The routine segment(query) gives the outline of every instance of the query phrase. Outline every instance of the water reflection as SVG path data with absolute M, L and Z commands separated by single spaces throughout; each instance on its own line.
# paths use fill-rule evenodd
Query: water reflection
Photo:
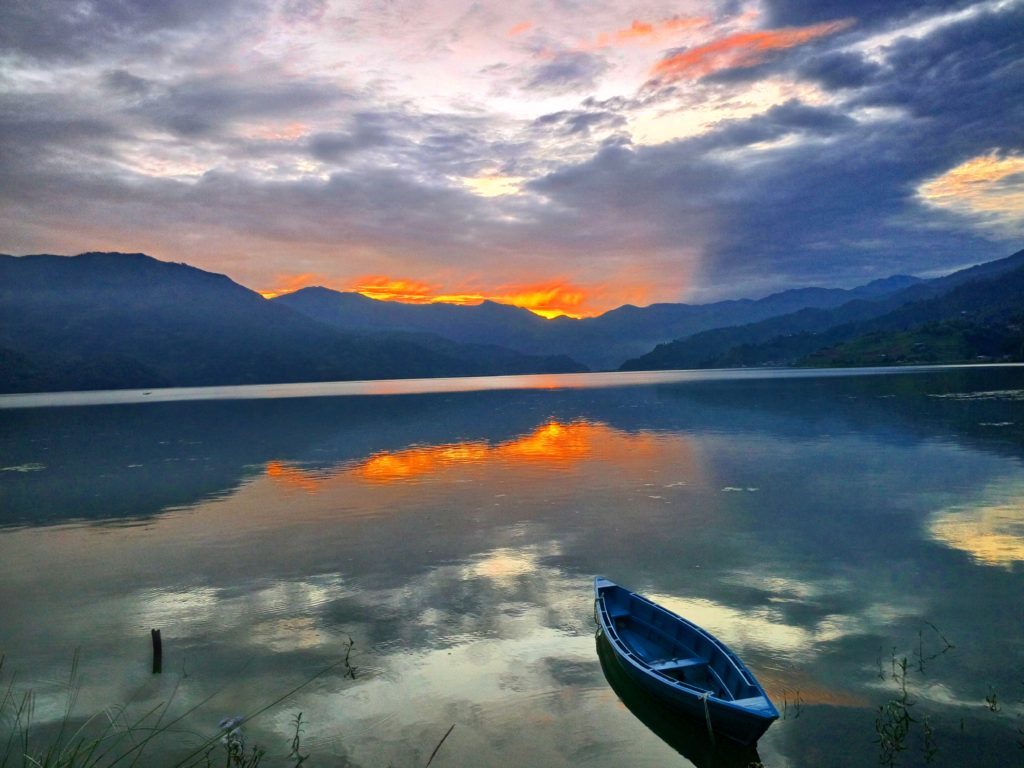
M 333 484 L 352 482 L 385 485 L 399 483 L 412 483 L 436 478 L 447 472 L 485 466 L 501 466 L 505 471 L 515 472 L 530 468 L 548 472 L 566 472 L 586 462 L 598 462 L 615 467 L 618 472 L 633 473 L 649 471 L 652 465 L 672 464 L 688 480 L 676 480 L 670 487 L 677 487 L 701 480 L 699 460 L 693 444 L 682 434 L 667 436 L 644 431 L 631 434 L 599 422 L 580 420 L 566 423 L 550 420 L 526 434 L 495 443 L 479 440 L 431 445 L 417 445 L 399 450 L 378 452 L 360 461 L 342 463 L 334 466 L 308 468 L 281 460 L 268 461 L 264 473 L 282 488 L 310 493 L 321 492 Z
M 1014 370 L 1001 383 L 975 372 L 879 378 L 717 381 L 612 389 L 453 393 L 393 397 L 220 401 L 6 411 L 0 441 L 0 644 L 24 679 L 60 679 L 76 646 L 91 666 L 81 702 L 94 710 L 132 698 L 155 704 L 168 692 L 148 674 L 149 627 L 163 628 L 166 679 L 181 672 L 190 702 L 224 688 L 208 722 L 241 711 L 324 667 L 354 638 L 360 676 L 319 680 L 296 704 L 310 720 L 310 748 L 328 764 L 422 764 L 451 722 L 459 723 L 445 747 L 452 765 L 663 765 L 679 759 L 673 748 L 636 726 L 604 682 L 592 645 L 591 575 L 605 572 L 705 625 L 737 650 L 777 700 L 802 701 L 803 715 L 774 725 L 759 746 L 767 765 L 873 765 L 873 713 L 891 691 L 878 675 L 879 648 L 912 655 L 924 619 L 938 625 L 958 649 L 929 668 L 929 684 L 914 694 L 936 723 L 965 721 L 965 730 L 944 734 L 949 765 L 975 756 L 980 739 L 1000 753 L 1014 748 L 1012 690 L 999 691 L 1006 713 L 990 714 L 980 704 L 1008 660 L 1024 655 L 1021 595 L 1020 484 L 1024 431 L 1012 400 L 970 394 L 1022 389 Z M 287 744 L 289 711 L 259 727 L 262 742 Z
M 596 442 L 612 431 L 604 425 L 580 421 L 562 424 L 557 421 L 550 421 L 526 435 L 493 445 L 483 441 L 470 441 L 446 445 L 418 446 L 400 451 L 377 453 L 353 468 L 354 473 L 359 479 L 373 483 L 388 483 L 414 480 L 433 475 L 457 466 L 500 462 L 508 464 L 533 464 L 548 467 L 565 466 L 591 456 Z
M 984 565 L 1001 567 L 1012 570 L 1016 564 L 1024 562 L 1024 493 L 1003 493 L 998 501 L 975 505 L 957 506 L 943 510 L 933 515 L 928 524 L 928 530 L 935 540 L 955 549 L 965 552 L 976 562 Z

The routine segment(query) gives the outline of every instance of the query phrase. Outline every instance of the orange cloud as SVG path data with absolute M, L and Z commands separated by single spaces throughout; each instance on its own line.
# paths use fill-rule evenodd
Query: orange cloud
M 582 305 L 587 297 L 585 290 L 566 284 L 538 285 L 515 288 L 507 293 L 493 296 L 492 300 L 528 309 L 548 319 L 562 315 L 577 317 L 581 316 Z
M 359 278 L 346 288 L 378 300 L 391 300 L 417 304 L 442 303 L 465 305 L 476 305 L 488 300 L 511 305 L 527 309 L 543 317 L 552 318 L 561 315 L 576 317 L 600 314 L 584 306 L 588 293 L 585 289 L 561 281 L 536 284 L 505 286 L 491 291 L 441 292 L 438 286 L 414 280 L 376 276 Z
M 299 290 L 299 289 L 316 285 L 324 285 L 327 281 L 322 275 L 311 273 L 303 273 L 291 275 L 276 275 L 274 288 L 257 290 L 257 292 L 265 298 L 269 299 Z
M 855 23 L 852 18 L 808 26 L 739 33 L 670 55 L 656 64 L 651 73 L 658 81 L 669 82 L 684 79 L 698 79 L 714 72 L 726 69 L 753 66 L 764 61 L 771 52 L 795 47 L 846 28 Z
M 356 280 L 355 284 L 351 284 L 347 289 L 377 300 L 395 301 L 420 304 L 431 303 L 439 290 L 438 286 L 408 279 L 396 279 L 385 276 L 365 276 Z
M 293 275 L 278 275 L 273 288 L 257 291 L 267 299 L 317 285 L 344 291 L 352 291 L 377 300 L 417 304 L 444 303 L 462 305 L 477 305 L 487 300 L 527 309 L 542 317 L 549 319 L 564 315 L 575 318 L 595 316 L 624 303 L 643 304 L 654 291 L 653 286 L 639 283 L 580 286 L 564 280 L 556 280 L 534 283 L 504 285 L 489 290 L 479 289 L 444 291 L 440 285 L 407 278 L 397 278 L 381 275 L 368 275 L 346 282 L 331 280 L 319 274 L 305 273 Z
M 633 20 L 630 26 L 610 33 L 600 33 L 593 42 L 583 47 L 590 48 L 602 48 L 636 42 L 646 44 L 656 44 L 667 36 L 680 31 L 704 27 L 710 23 L 710 19 L 703 17 L 675 17 L 651 23 L 638 20 Z
M 942 174 L 919 185 L 917 191 L 919 198 L 932 207 L 967 216 L 976 220 L 979 226 L 1012 236 L 1017 235 L 1024 227 L 1024 155 L 991 152 L 970 159 Z
M 507 34 L 512 37 L 520 35 L 534 27 L 534 23 L 530 21 L 524 21 L 511 27 L 507 30 Z

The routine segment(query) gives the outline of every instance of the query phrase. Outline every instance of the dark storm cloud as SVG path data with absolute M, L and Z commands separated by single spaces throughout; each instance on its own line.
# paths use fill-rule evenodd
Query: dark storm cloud
M 596 78 L 608 68 L 608 63 L 600 55 L 579 51 L 564 51 L 556 53 L 550 60 L 535 67 L 523 81 L 523 86 L 530 90 L 540 90 L 554 92 L 561 92 L 583 90 L 592 86 Z
M 93 232 L 98 222 L 109 231 L 140 231 L 168 241 L 171 255 L 183 232 L 232 231 L 278 243 L 301 242 L 335 248 L 340 241 L 351 247 L 414 254 L 454 263 L 485 264 L 496 243 L 508 237 L 495 225 L 489 203 L 462 189 L 421 182 L 420 175 L 405 168 L 366 167 L 335 173 L 327 180 L 312 178 L 273 182 L 221 171 L 209 171 L 197 181 L 151 178 L 85 165 L 41 162 L 53 149 L 53 142 L 36 141 L 23 153 L 3 156 L 1 162 L 9 182 L 0 186 L 0 229 L 23 229 L 43 211 L 60 217 L 59 230 Z M 100 134 L 103 126 L 70 124 L 63 128 L 64 137 Z
M 768 57 L 766 61 L 747 67 L 730 67 L 712 73 L 701 78 L 702 83 L 724 85 L 750 84 L 770 76 L 792 76 L 816 82 L 827 90 L 838 90 L 861 87 L 870 83 L 883 69 L 880 65 L 869 60 L 859 53 L 844 51 L 829 51 L 822 42 L 793 51 L 788 51 L 783 55 Z
M 817 82 L 824 88 L 831 91 L 862 87 L 868 84 L 882 73 L 882 66 L 857 53 L 849 52 L 834 52 L 808 58 L 798 67 L 797 72 L 800 77 Z
M 115 94 L 132 97 L 143 97 L 150 93 L 154 85 L 151 81 L 133 74 L 125 69 L 118 69 L 107 72 L 103 77 L 103 83 L 104 87 Z
M 624 127 L 627 121 L 623 115 L 608 111 L 568 110 L 544 115 L 534 120 L 534 125 L 539 128 L 554 128 L 569 134 L 587 134 L 596 129 L 616 129 Z
M 1024 147 L 1024 99 L 1020 98 L 1024 76 L 1024 4 L 1018 3 L 1014 9 L 998 13 L 985 13 L 967 22 L 941 29 L 921 40 L 899 40 L 889 48 L 887 76 L 863 91 L 857 101 L 863 104 L 900 107 L 940 127 L 946 138 L 941 144 L 949 159 L 960 160 L 966 153 L 997 147 L 1007 149 Z
M 858 17 L 857 24 L 752 67 L 726 69 L 704 78 L 600 99 L 586 94 L 614 57 L 567 50 L 518 71 L 505 64 L 493 77 L 531 90 L 538 99 L 575 94 L 557 111 L 518 123 L 478 107 L 434 113 L 337 69 L 319 79 L 247 55 L 198 63 L 206 42 L 230 39 L 230 24 L 255 24 L 262 14 L 296 25 L 318 24 L 325 10 L 321 2 L 293 0 L 274 12 L 262 6 L 185 2 L 172 9 L 144 2 L 55 4 L 0 2 L 0 42 L 23 58 L 59 57 L 71 75 L 40 93 L 35 80 L 0 96 L 0 231 L 109 232 L 113 242 L 138 232 L 159 232 L 171 254 L 183 231 L 219 246 L 216 233 L 230 232 L 256 246 L 287 249 L 289 244 L 365 248 L 366 252 L 416 254 L 428 262 L 459 268 L 554 253 L 558 270 L 578 259 L 581 272 L 605 255 L 625 260 L 655 252 L 683 260 L 702 253 L 702 280 L 741 295 L 770 276 L 776 285 L 852 282 L 893 273 L 935 270 L 1006 254 L 1006 240 L 984 240 L 914 199 L 919 184 L 979 154 L 1024 149 L 1024 102 L 1019 95 L 1024 76 L 1024 7 L 981 13 L 913 37 L 896 35 L 871 51 L 857 43 L 879 32 L 895 31 L 896 22 L 962 4 L 769 1 L 770 24 L 779 27 Z M 629 128 L 651 114 L 701 117 L 702 109 L 720 109 L 724 117 L 700 135 L 654 146 L 632 146 Z M 727 117 L 749 96 L 748 81 L 769 76 L 800 95 L 748 118 Z M 526 195 L 482 199 L 471 192 L 475 177 L 530 177 Z
M 855 17 L 860 27 L 873 27 L 908 18 L 930 16 L 945 11 L 952 11 L 975 4 L 976 0 L 929 0 L 925 2 L 918 0 L 765 0 L 768 22 L 772 26 L 799 26 L 830 21 L 837 18 Z
M 354 154 L 370 148 L 388 146 L 393 140 L 387 130 L 370 122 L 358 120 L 350 131 L 315 134 L 309 141 L 309 151 L 314 158 L 326 162 L 338 162 Z
M 340 166 L 355 164 L 366 167 L 373 162 L 405 168 L 410 175 L 434 179 L 453 176 L 474 176 L 484 169 L 500 168 L 504 172 L 510 172 L 517 159 L 528 153 L 531 147 L 522 142 L 510 142 L 500 138 L 492 121 L 481 117 L 423 113 L 399 106 L 388 110 L 383 109 L 360 111 L 349 116 L 339 130 L 316 133 L 309 138 L 305 146 L 310 156 L 322 162 Z
M 127 111 L 161 127 L 184 136 L 194 137 L 218 133 L 238 120 L 274 118 L 295 119 L 306 110 L 320 108 L 346 100 L 350 96 L 334 84 L 319 83 L 314 80 L 291 82 L 272 72 L 263 77 L 256 73 L 246 78 L 220 77 L 189 79 L 169 85 L 151 86 L 139 100 L 135 101 Z
M 717 210 L 729 193 L 720 164 L 705 159 L 694 147 L 681 144 L 636 148 L 614 144 L 602 148 L 588 162 L 554 172 L 531 183 L 528 187 L 551 201 L 559 219 L 546 222 L 552 230 L 558 225 L 580 246 L 598 247 L 602 241 L 615 242 L 621 249 L 666 250 L 702 246 L 717 224 Z
M 886 65 L 864 65 L 850 55 L 825 61 L 814 74 L 849 84 L 853 107 L 883 106 L 900 112 L 857 120 L 848 114 L 791 101 L 750 119 L 725 121 L 705 135 L 654 147 L 622 148 L 602 152 L 586 163 L 547 175 L 532 187 L 571 211 L 630 222 L 641 220 L 663 247 L 696 236 L 706 243 L 708 282 L 756 284 L 759 275 L 775 274 L 780 285 L 890 274 L 898 263 L 903 271 L 921 271 L 1004 255 L 1011 246 L 968 232 L 936 227 L 936 217 L 927 227 L 913 190 L 924 180 L 992 149 L 1024 149 L 1024 100 L 1020 100 L 1020 83 L 1024 81 L 1024 7 L 998 14 L 982 14 L 919 39 L 899 38 L 889 47 Z M 793 144 L 759 152 L 751 145 L 786 138 L 797 139 Z M 722 149 L 742 154 L 715 156 Z
M 108 56 L 110 52 L 147 51 L 155 54 L 153 39 L 171 32 L 222 31 L 237 21 L 236 16 L 241 4 L 238 0 L 176 0 L 172 2 L 157 2 L 153 0 L 82 0 L 78 2 L 53 2 L 45 0 L 5 0 L 0 5 L 0 49 L 43 61 L 79 61 Z
M 39 194 L 32 186 L 30 176 L 43 169 L 61 169 L 108 164 L 115 155 L 114 144 L 130 136 L 121 122 L 112 117 L 75 108 L 75 104 L 64 97 L 50 94 L 25 94 L 3 93 L 0 97 L 0 176 L 0 195 L 5 193 L 18 197 Z M 42 202 L 46 211 L 47 203 L 44 197 Z M 54 191 L 60 196 L 59 188 Z
M 714 132 L 693 141 L 693 145 L 702 149 L 741 147 L 782 138 L 794 134 L 825 137 L 853 130 L 858 125 L 854 119 L 834 109 L 810 107 L 794 99 L 768 109 L 764 114 L 743 120 L 722 121 Z

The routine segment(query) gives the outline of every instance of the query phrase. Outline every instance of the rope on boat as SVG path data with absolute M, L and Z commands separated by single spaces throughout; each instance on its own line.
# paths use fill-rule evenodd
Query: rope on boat
M 714 745 L 715 741 L 714 733 L 712 727 L 709 709 L 708 700 L 711 693 L 710 691 L 705 691 L 700 697 L 703 704 L 709 738 Z

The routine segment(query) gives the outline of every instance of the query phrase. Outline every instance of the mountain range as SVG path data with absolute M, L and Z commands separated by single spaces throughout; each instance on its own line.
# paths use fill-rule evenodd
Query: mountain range
M 619 370 L 645 370 L 780 365 L 877 365 L 923 363 L 956 363 L 986 361 L 1020 361 L 1024 315 L 1024 249 L 1007 258 L 975 266 L 909 286 L 873 300 L 858 299 L 830 309 L 809 308 L 757 322 L 713 329 L 659 345 L 647 354 L 623 363 Z
M 445 339 L 395 334 L 338 331 L 263 297 L 223 276 L 185 265 L 159 261 L 141 254 L 88 253 L 73 257 L 45 255 L 0 258 L 0 392 L 234 384 L 579 371 L 585 368 L 569 359 L 529 356 L 498 347 L 458 345 Z
M 0 256 L 0 392 L 12 392 L 532 373 L 775 364 L 825 365 L 1021 358 L 1021 309 L 1024 305 L 1024 256 L 1024 252 L 932 280 L 899 275 L 852 289 L 800 288 L 765 297 L 703 304 L 625 305 L 595 318 L 545 320 L 527 310 L 487 301 L 475 306 L 399 304 L 319 287 L 307 288 L 269 300 L 221 275 L 139 254 L 86 253 L 75 256 Z
M 713 328 L 750 323 L 808 308 L 830 309 L 857 299 L 877 300 L 922 281 L 908 276 L 895 276 L 853 289 L 802 288 L 783 291 L 758 300 L 742 299 L 699 305 L 661 303 L 643 307 L 625 305 L 593 318 L 574 319 L 562 316 L 548 321 L 526 310 L 489 301 L 471 307 L 446 304 L 415 305 L 372 300 L 358 293 L 340 292 L 320 287 L 305 288 L 272 300 L 340 330 L 404 331 L 433 333 L 462 343 L 495 344 L 533 355 L 567 355 L 594 370 L 616 369 L 625 359 L 646 353 L 657 344 Z

